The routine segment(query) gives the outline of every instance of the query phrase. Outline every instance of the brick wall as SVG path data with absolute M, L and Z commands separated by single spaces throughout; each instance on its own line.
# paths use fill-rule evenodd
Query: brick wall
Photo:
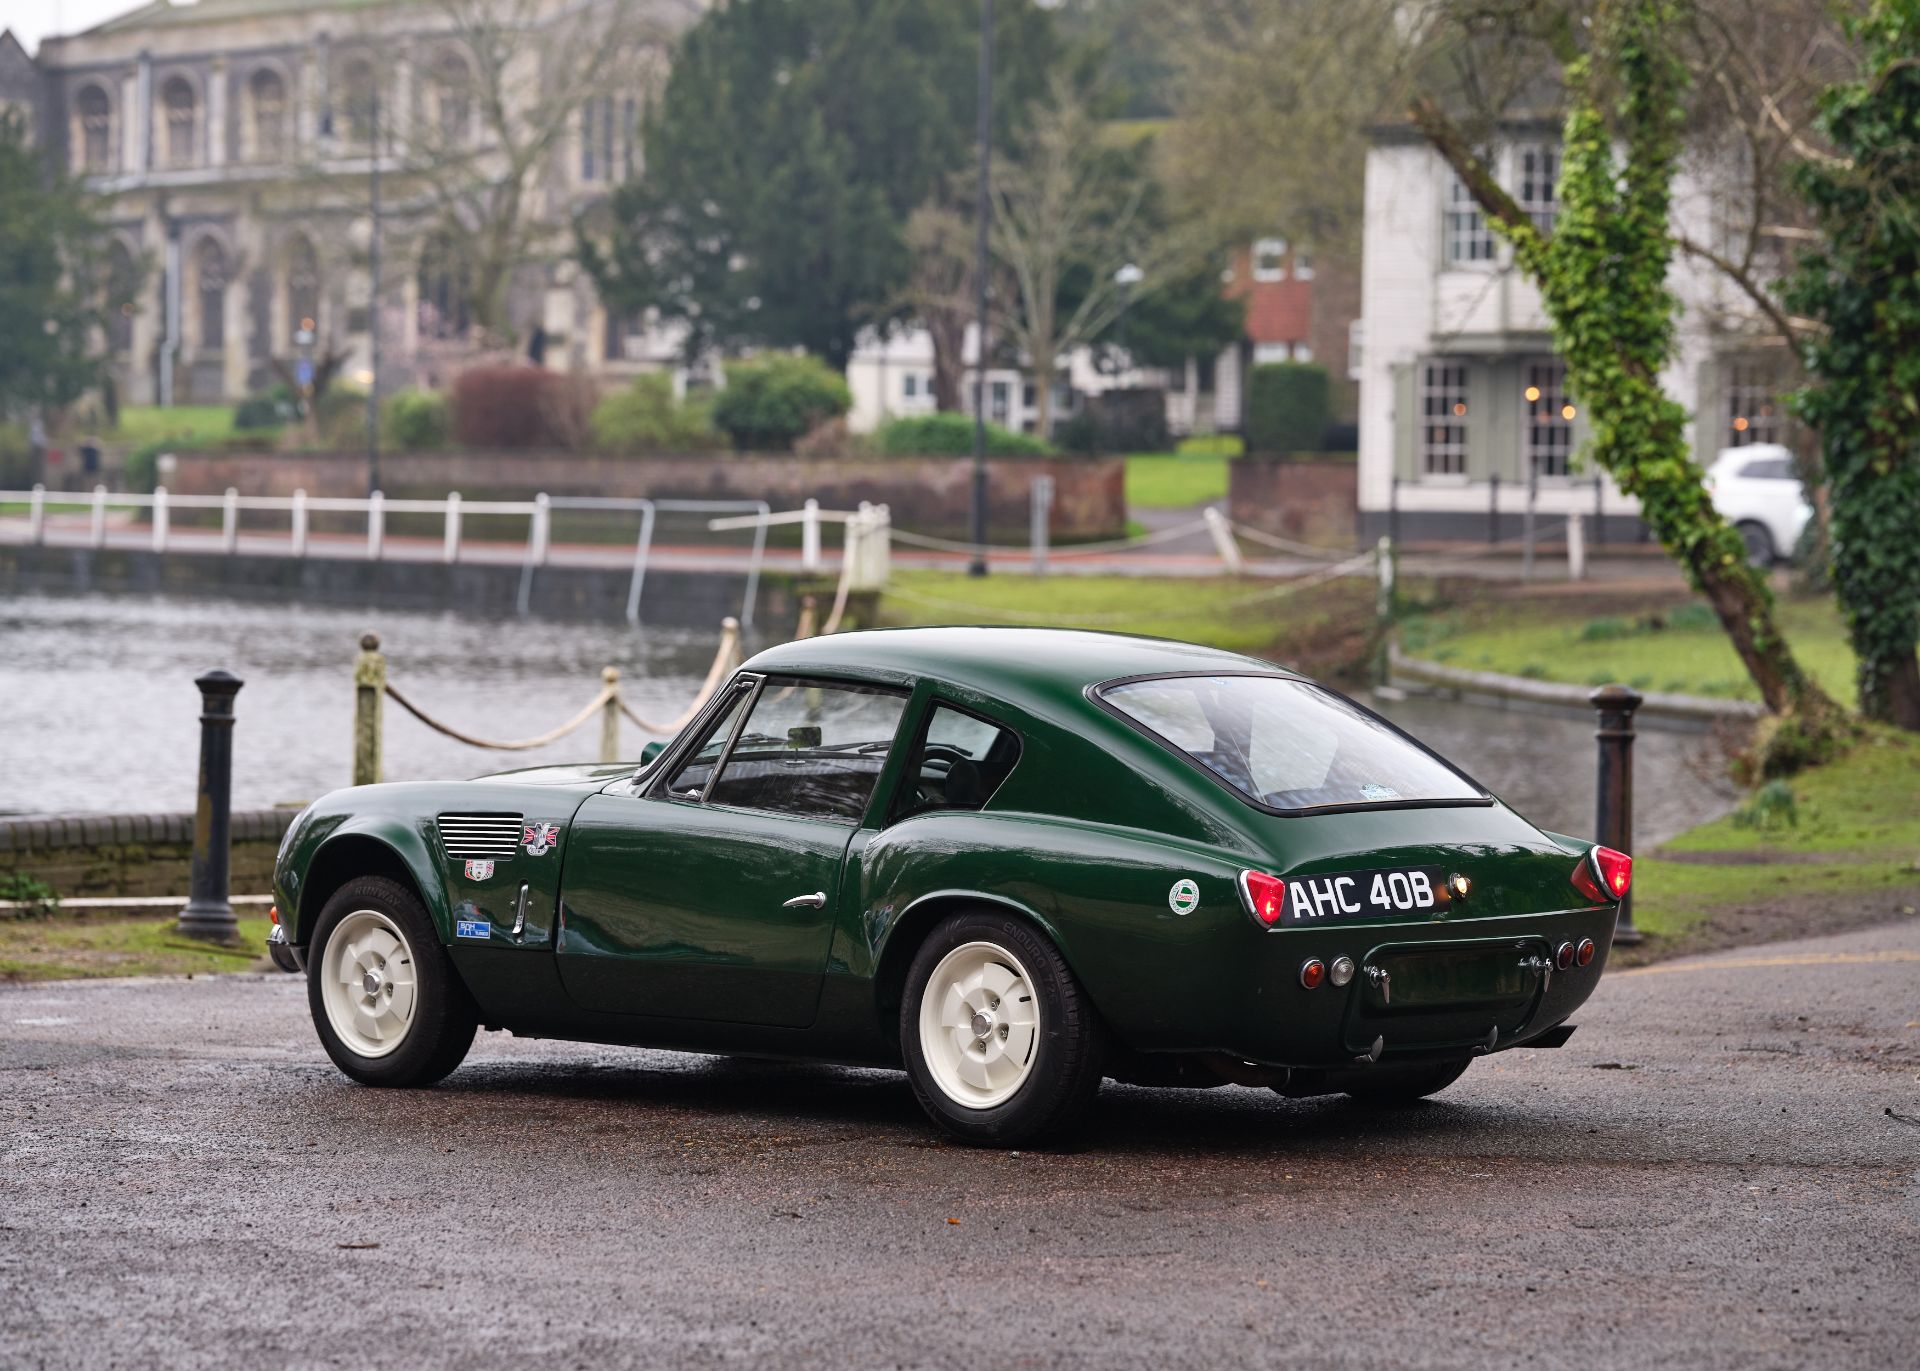
M 193 825 L 192 814 L 0 818 L 0 877 L 20 873 L 44 882 L 64 898 L 97 897 L 184 896 L 189 888 Z M 298 811 L 290 809 L 235 812 L 232 816 L 232 872 L 229 890 L 236 895 L 269 894 L 272 868 L 281 838 Z
M 1351 549 L 1357 537 L 1357 464 L 1349 460 L 1298 460 L 1276 457 L 1244 457 L 1230 462 L 1229 514 L 1233 520 L 1281 536 L 1330 548 Z
M 972 468 L 970 458 L 910 458 L 818 457 L 793 454 L 701 454 L 692 456 L 622 457 L 598 454 L 463 451 L 386 454 L 381 459 L 382 487 L 392 498 L 440 498 L 453 489 L 468 498 L 526 499 L 537 493 L 625 498 L 766 499 L 778 510 L 796 508 L 809 497 L 830 509 L 853 509 L 862 500 L 889 505 L 898 528 L 950 536 L 965 533 Z M 1055 489 L 1051 529 L 1056 542 L 1121 537 L 1125 529 L 1124 464 L 1121 458 L 993 458 L 987 463 L 991 541 L 1025 541 L 1033 479 L 1051 475 Z M 231 487 L 246 495 L 360 496 L 367 490 L 366 457 L 359 453 L 260 453 L 177 454 L 177 468 L 166 484 L 174 493 L 218 495 Z

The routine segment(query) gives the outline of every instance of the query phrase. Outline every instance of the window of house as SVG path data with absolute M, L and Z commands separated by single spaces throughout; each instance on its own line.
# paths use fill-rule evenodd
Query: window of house
M 1444 223 L 1444 254 L 1447 265 L 1463 265 L 1492 261 L 1495 255 L 1493 234 L 1478 206 L 1464 182 L 1455 174 L 1450 173 L 1447 187 Z
M 924 734 L 907 769 L 895 805 L 896 817 L 945 809 L 977 810 L 983 808 L 1014 767 L 1019 755 L 1019 739 L 1008 729 L 943 704 L 933 705 Z
M 915 399 L 919 394 L 919 374 L 912 372 L 907 372 L 902 375 L 902 397 L 908 399 Z
M 201 349 L 215 351 L 224 347 L 224 306 L 229 273 L 226 255 L 219 243 L 207 237 L 197 247 L 194 258 L 197 311 L 197 343 Z
M 279 160 L 285 153 L 287 105 L 284 79 L 277 72 L 264 68 L 254 72 L 248 82 L 248 92 L 252 158 L 257 161 L 270 162 Z
M 1313 350 L 1307 342 L 1301 341 L 1293 344 L 1293 361 L 1300 363 L 1310 363 L 1313 359 Z
M 1258 365 L 1291 361 L 1293 357 L 1293 343 L 1280 341 L 1278 342 L 1256 342 L 1253 348 L 1253 362 Z
M 616 174 L 616 100 L 610 96 L 595 96 L 586 100 L 581 109 L 581 179 L 588 182 L 613 180 Z
M 442 341 L 464 338 L 469 326 L 467 303 L 470 297 L 471 276 L 466 256 L 450 235 L 442 232 L 431 236 L 423 246 L 417 273 L 417 328 L 421 339 Z
M 1736 447 L 1759 443 L 1781 443 L 1784 425 L 1770 370 L 1763 366 L 1751 363 L 1733 363 L 1727 370 L 1727 422 L 1726 445 Z
M 1360 380 L 1364 363 L 1364 319 L 1355 319 L 1348 325 L 1348 363 L 1347 374 L 1349 379 Z
M 1285 279 L 1288 244 L 1284 239 L 1266 238 L 1255 242 L 1252 251 L 1252 275 L 1255 282 L 1276 282 Z
M 1311 281 L 1314 276 L 1314 264 L 1310 251 L 1303 247 L 1295 246 L 1292 252 L 1291 275 L 1295 281 Z
M 166 134 L 165 144 L 167 165 L 178 167 L 191 166 L 196 162 L 198 154 L 198 132 L 197 101 L 192 85 L 183 77 L 176 76 L 167 80 L 161 88 Z
M 1005 426 L 1010 417 L 1011 387 L 1006 380 L 996 380 L 989 383 L 989 421 Z
M 434 66 L 433 83 L 439 137 L 443 145 L 450 147 L 464 146 L 469 140 L 472 104 L 471 91 L 471 74 L 465 60 L 456 53 L 442 53 Z
M 372 65 L 364 59 L 355 59 L 345 66 L 340 84 L 346 137 L 354 145 L 371 147 L 374 139 L 377 116 L 377 95 Z
M 81 91 L 77 102 L 81 133 L 81 167 L 86 172 L 102 172 L 110 169 L 112 142 L 112 110 L 109 96 L 98 85 L 89 85 Z
M 1573 424 L 1577 412 L 1565 395 L 1565 365 L 1558 359 L 1541 359 L 1525 364 L 1523 394 L 1525 421 L 1522 438 L 1522 458 L 1525 471 L 1544 476 L 1569 475 Z
M 1433 361 L 1422 365 L 1419 404 L 1421 426 L 1419 440 L 1421 471 L 1428 475 L 1465 475 L 1468 429 L 1467 367 L 1460 363 Z
M 1552 145 L 1525 145 L 1518 149 L 1518 202 L 1529 215 L 1535 227 L 1543 233 L 1551 233 L 1557 213 L 1557 183 L 1559 167 L 1559 148 Z

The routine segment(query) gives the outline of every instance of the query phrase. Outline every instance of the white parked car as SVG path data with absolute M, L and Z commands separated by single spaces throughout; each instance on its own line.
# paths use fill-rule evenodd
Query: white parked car
M 1791 557 L 1813 512 L 1796 473 L 1790 450 L 1778 444 L 1756 444 L 1723 450 L 1706 473 L 1705 482 L 1716 509 L 1737 529 L 1746 545 L 1750 559 L 1761 567 Z

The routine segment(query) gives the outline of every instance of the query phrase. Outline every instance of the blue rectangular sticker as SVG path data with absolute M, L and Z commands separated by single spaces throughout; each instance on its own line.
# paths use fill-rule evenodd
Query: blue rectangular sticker
M 456 934 L 458 938 L 484 940 L 490 938 L 491 926 L 488 920 L 457 920 L 456 925 Z

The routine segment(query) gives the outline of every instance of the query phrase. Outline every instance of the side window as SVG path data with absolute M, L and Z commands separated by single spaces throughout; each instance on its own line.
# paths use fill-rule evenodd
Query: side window
M 1019 755 L 1019 741 L 1011 731 L 945 705 L 934 705 L 925 734 L 908 769 L 897 809 L 898 817 L 944 809 L 978 810 L 983 807 L 1010 773 Z
M 769 677 L 708 798 L 709 803 L 855 824 L 862 817 L 889 751 L 906 702 L 904 694 L 867 687 Z
M 735 686 L 735 698 L 716 720 L 699 747 L 684 760 L 667 784 L 667 789 L 675 798 L 698 799 L 709 781 L 745 704 L 751 695 L 750 685 Z

